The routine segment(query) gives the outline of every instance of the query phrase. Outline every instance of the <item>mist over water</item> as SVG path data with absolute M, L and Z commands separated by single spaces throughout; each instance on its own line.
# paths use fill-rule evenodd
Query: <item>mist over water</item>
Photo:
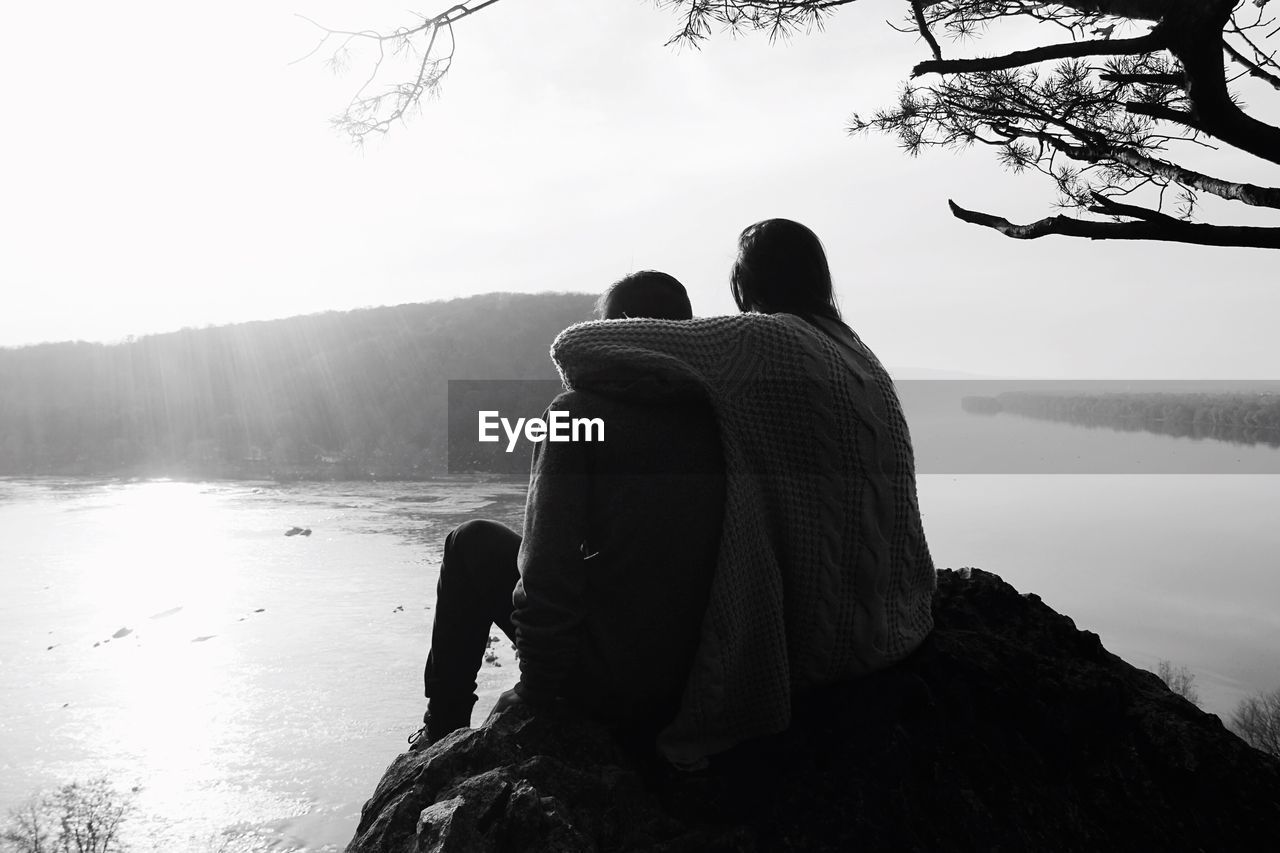
M 525 484 L 473 482 L 298 484 L 0 480 L 0 791 L 0 810 L 16 806 L 37 790 L 105 774 L 122 790 L 139 787 L 131 837 L 137 850 L 204 850 L 228 827 L 237 831 L 229 850 L 341 849 L 352 834 L 359 807 L 421 718 L 421 679 L 441 548 L 446 531 L 468 518 L 491 517 L 519 528 Z M 1243 695 L 1280 684 L 1280 617 L 1270 605 L 1280 599 L 1279 538 L 1270 515 L 1280 503 L 1280 477 L 1262 475 L 921 475 L 918 482 L 926 532 L 938 567 L 977 566 L 994 572 L 1100 635 L 1108 649 L 1150 670 L 1161 657 L 1191 666 L 1207 710 L 1225 716 Z M 499 666 L 484 666 L 476 724 L 517 673 L 506 641 L 496 644 Z M 311 536 L 284 536 L 294 525 L 313 530 Z

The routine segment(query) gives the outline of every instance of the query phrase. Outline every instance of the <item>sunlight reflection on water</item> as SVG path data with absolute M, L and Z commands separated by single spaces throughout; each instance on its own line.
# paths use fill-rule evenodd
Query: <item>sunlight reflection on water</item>
M 519 527 L 524 485 L 464 483 L 303 485 L 9 481 L 0 488 L 0 687 L 6 699 L 0 730 L 0 807 L 16 806 L 35 790 L 106 774 L 122 791 L 137 787 L 130 839 L 137 850 L 240 850 L 339 849 L 350 837 L 359 806 L 422 715 L 421 679 L 442 536 L 454 525 L 480 512 Z M 507 685 L 487 673 L 485 692 L 490 700 Z M 285 537 L 283 532 L 297 525 L 312 528 L 312 535 Z

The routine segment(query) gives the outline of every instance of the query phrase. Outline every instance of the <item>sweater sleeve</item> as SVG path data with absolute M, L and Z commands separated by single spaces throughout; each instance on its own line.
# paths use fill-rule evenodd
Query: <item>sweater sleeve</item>
M 585 594 L 589 564 L 581 551 L 586 535 L 589 500 L 588 460 L 583 442 L 541 442 L 535 444 L 522 541 L 518 559 L 520 577 L 513 594 L 513 616 L 520 659 L 520 692 L 533 702 L 557 696 L 576 663 L 585 611 Z M 548 409 L 566 408 L 564 394 Z
M 767 366 L 762 357 L 771 350 L 770 339 L 796 335 L 793 322 L 803 322 L 785 315 L 743 314 L 681 321 L 646 319 L 629 319 L 594 321 L 577 324 L 563 331 L 552 344 L 551 354 L 567 388 L 597 390 L 611 381 L 658 376 L 667 381 L 723 388 L 731 373 L 739 382 L 761 373 Z

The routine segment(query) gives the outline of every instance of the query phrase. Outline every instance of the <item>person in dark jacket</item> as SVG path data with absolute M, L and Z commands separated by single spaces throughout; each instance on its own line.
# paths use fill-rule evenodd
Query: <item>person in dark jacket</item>
M 540 442 L 535 444 L 523 535 L 493 521 L 473 520 L 457 527 L 446 538 L 423 690 L 429 702 L 423 728 L 410 740 L 418 749 L 471 722 L 478 673 L 493 624 L 515 642 L 520 659 L 520 682 L 498 700 L 495 712 L 518 702 L 539 706 L 561 702 L 632 735 L 654 735 L 676 714 L 699 636 L 718 551 L 724 501 L 723 463 L 716 424 L 706 401 L 667 390 L 639 395 L 623 387 L 618 394 L 573 391 L 560 394 L 547 409 L 603 422 L 603 441 Z M 641 272 L 617 282 L 601 297 L 596 310 L 606 319 L 645 317 L 682 320 L 693 316 L 686 292 L 677 280 L 663 273 Z

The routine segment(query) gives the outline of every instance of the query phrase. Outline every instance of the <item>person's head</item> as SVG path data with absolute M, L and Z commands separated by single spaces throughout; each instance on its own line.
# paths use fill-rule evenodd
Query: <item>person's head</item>
M 683 320 L 692 318 L 691 304 L 684 286 L 672 276 L 661 272 L 647 270 L 631 274 L 610 285 L 596 302 L 596 313 L 602 319 L 641 318 Z
M 843 322 L 835 300 L 831 275 L 823 245 L 815 233 L 803 225 L 788 219 L 768 219 L 747 227 L 739 236 L 739 251 L 731 275 L 732 294 L 740 310 L 767 313 L 791 313 L 807 318 L 819 316 Z

